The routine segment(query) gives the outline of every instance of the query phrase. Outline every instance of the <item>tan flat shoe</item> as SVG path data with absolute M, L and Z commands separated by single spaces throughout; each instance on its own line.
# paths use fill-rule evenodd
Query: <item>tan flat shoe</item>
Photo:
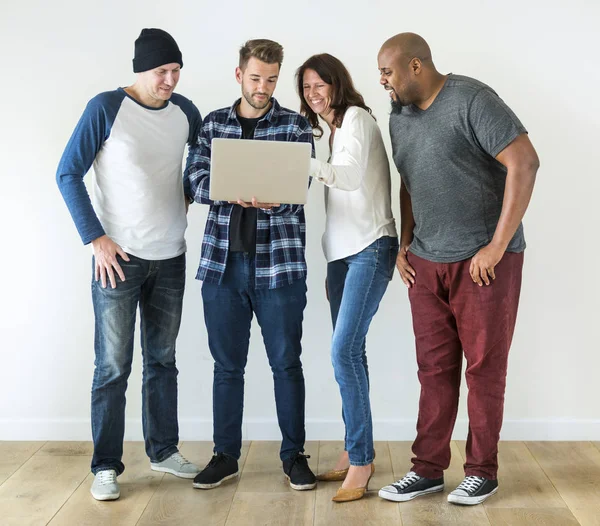
M 371 473 L 369 477 L 365 486 L 357 488 L 346 488 L 340 487 L 337 491 L 336 495 L 332 499 L 332 501 L 337 502 L 348 502 L 358 500 L 362 498 L 368 490 L 368 486 L 371 479 L 375 471 L 375 467 L 374 464 L 371 464 Z

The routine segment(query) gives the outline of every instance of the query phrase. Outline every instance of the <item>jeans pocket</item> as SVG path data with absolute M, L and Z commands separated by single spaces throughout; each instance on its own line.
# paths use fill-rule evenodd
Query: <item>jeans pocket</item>
M 380 273 L 383 274 L 388 281 L 392 280 L 394 273 L 395 265 L 398 252 L 398 247 L 393 245 L 380 249 L 380 253 L 378 259 L 378 265 Z

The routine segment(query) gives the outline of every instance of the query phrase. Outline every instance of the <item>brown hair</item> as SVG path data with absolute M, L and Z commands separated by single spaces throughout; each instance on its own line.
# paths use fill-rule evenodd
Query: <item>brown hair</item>
M 351 106 L 357 106 L 372 114 L 372 110 L 366 105 L 363 97 L 355 88 L 349 72 L 340 60 L 330 54 L 324 53 L 311 56 L 296 71 L 297 88 L 301 103 L 300 113 L 307 117 L 313 129 L 313 136 L 318 139 L 323 136 L 323 130 L 319 122 L 319 117 L 310 107 L 304 97 L 303 91 L 303 77 L 306 70 L 311 69 L 317 72 L 323 81 L 332 86 L 332 94 L 330 107 L 334 112 L 334 119 L 333 124 L 337 127 L 341 127 L 346 110 Z
M 253 57 L 268 64 L 278 63 L 280 68 L 283 61 L 283 48 L 279 43 L 266 39 L 255 39 L 253 40 L 249 40 L 240 48 L 239 55 L 239 68 L 244 70 L 249 60 Z

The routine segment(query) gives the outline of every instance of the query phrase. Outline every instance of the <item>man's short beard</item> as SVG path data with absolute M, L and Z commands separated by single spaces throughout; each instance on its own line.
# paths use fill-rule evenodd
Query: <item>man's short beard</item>
M 266 100 L 264 104 L 262 106 L 258 106 L 249 93 L 243 92 L 243 95 L 249 105 L 255 109 L 260 110 L 264 109 L 270 104 L 271 98 L 270 96 L 266 96 Z
M 399 115 L 402 111 L 403 106 L 399 101 L 394 99 L 390 99 L 391 107 L 391 114 Z

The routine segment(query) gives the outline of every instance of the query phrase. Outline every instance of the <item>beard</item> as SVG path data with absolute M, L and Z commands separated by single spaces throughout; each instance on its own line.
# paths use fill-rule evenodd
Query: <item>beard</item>
M 402 112 L 402 108 L 405 106 L 398 101 L 399 100 L 390 99 L 391 110 L 391 114 L 396 115 L 401 114 Z
M 395 90 L 390 90 L 393 94 L 393 96 L 390 96 L 391 114 L 399 114 L 402 112 L 402 108 L 411 104 L 407 103 L 401 100 L 398 94 Z
M 242 92 L 244 97 L 250 106 L 257 110 L 261 110 L 267 107 L 270 103 L 271 97 L 264 93 L 256 93 L 252 94 L 243 90 Z M 260 95 L 258 94 L 266 96 L 265 101 L 260 102 L 253 99 L 253 95 Z
M 398 96 L 397 92 L 394 92 L 396 98 L 390 98 L 391 106 L 391 114 L 398 114 L 402 113 L 403 108 L 406 107 L 412 106 L 413 102 L 402 99 Z

